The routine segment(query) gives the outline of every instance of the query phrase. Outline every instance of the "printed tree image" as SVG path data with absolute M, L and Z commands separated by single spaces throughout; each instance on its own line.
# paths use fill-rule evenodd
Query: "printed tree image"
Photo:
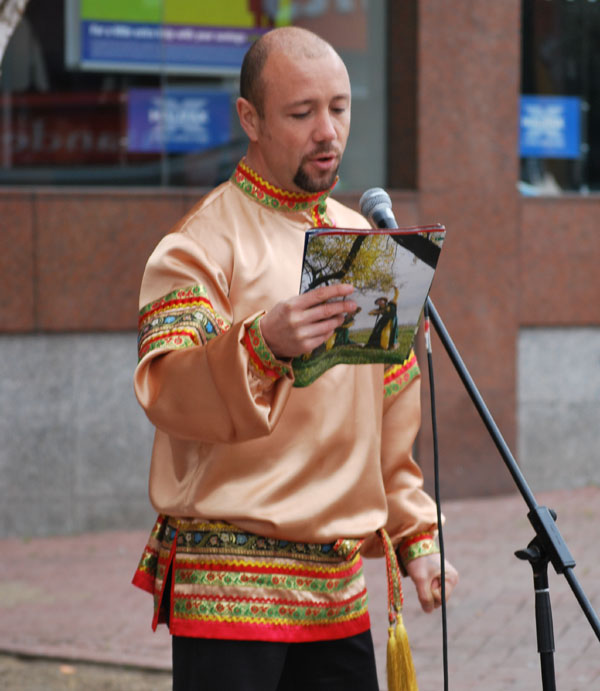
M 303 285 L 307 291 L 323 284 L 327 285 L 332 282 L 350 282 L 359 290 L 387 293 L 392 287 L 394 278 L 392 269 L 398 246 L 388 234 L 351 236 L 345 237 L 341 234 L 325 235 L 313 238 L 304 265 Z

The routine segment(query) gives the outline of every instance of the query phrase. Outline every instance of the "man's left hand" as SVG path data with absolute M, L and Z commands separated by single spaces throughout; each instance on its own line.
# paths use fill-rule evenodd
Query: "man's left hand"
M 413 559 L 405 567 L 408 574 L 414 582 L 422 609 L 429 613 L 441 605 L 441 563 L 439 554 L 432 554 Z M 457 570 L 446 560 L 445 565 L 445 595 L 447 601 L 459 579 Z

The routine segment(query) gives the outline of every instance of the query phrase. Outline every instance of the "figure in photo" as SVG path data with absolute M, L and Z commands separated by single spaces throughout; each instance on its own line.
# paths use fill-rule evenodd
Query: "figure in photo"
M 350 337 L 350 329 L 354 326 L 356 319 L 356 315 L 361 311 L 361 307 L 359 305 L 354 312 L 346 314 L 343 322 L 335 331 L 335 339 L 334 346 L 352 345 L 354 344 Z
M 398 288 L 394 286 L 394 297 L 390 300 L 384 296 L 379 297 L 375 300 L 376 308 L 368 313 L 377 317 L 372 331 L 367 342 L 367 347 L 379 348 L 385 350 L 392 350 L 397 347 L 398 335 L 397 302 L 399 294 Z

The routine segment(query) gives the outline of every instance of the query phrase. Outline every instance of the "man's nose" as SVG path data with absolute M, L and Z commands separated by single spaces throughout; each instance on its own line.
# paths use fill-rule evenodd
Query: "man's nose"
M 313 136 L 316 141 L 334 141 L 337 137 L 337 132 L 335 128 L 333 119 L 328 110 L 321 113 L 318 118 Z

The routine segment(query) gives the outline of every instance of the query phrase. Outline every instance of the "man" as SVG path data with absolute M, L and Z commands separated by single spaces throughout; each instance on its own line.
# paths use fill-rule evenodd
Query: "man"
M 154 625 L 167 619 L 173 638 L 174 689 L 217 688 L 221 690 L 350 689 L 369 691 L 377 687 L 360 553 L 379 556 L 388 533 L 417 589 L 423 609 L 430 611 L 440 603 L 440 562 L 433 538 L 436 522 L 434 503 L 422 490 L 422 477 L 410 453 L 420 423 L 418 367 L 414 358 L 384 373 L 383 365 L 335 366 L 306 388 L 295 388 L 291 359 L 323 344 L 356 308 L 349 285 L 327 286 L 298 296 L 305 230 L 313 226 L 366 227 L 364 218 L 330 198 L 350 126 L 350 86 L 346 68 L 331 46 L 312 33 L 296 28 L 281 28 L 268 33 L 250 48 L 242 68 L 238 115 L 249 140 L 248 152 L 229 180 L 204 197 L 159 244 L 147 263 L 140 295 L 139 363 L 135 375 L 135 394 L 157 429 L 150 473 L 150 499 L 160 515 L 133 582 L 155 594 Z M 458 579 L 455 570 L 447 565 L 447 594 Z

